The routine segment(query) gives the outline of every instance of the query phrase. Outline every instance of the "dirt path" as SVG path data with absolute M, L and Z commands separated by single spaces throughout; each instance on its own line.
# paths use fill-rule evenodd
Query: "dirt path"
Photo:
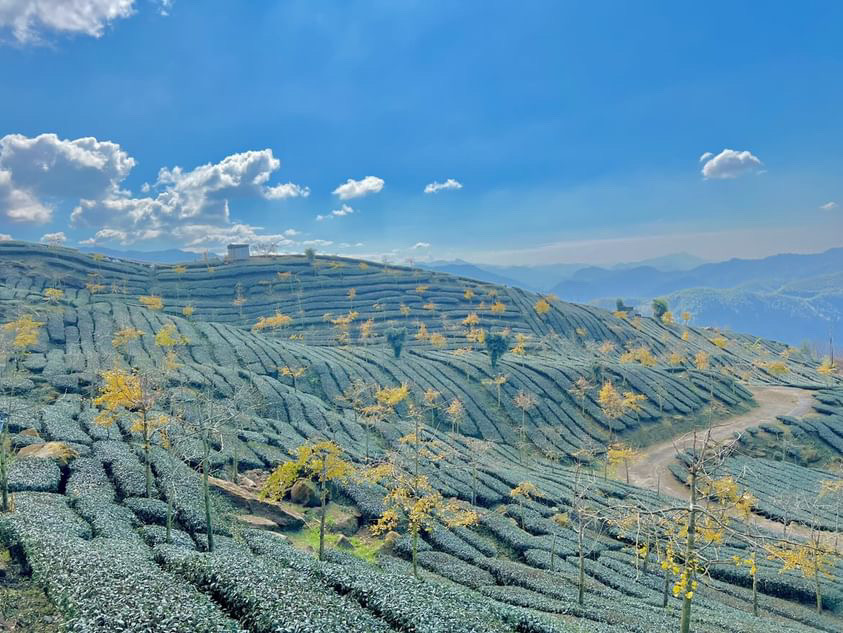
M 712 431 L 712 437 L 716 440 L 728 439 L 735 433 L 763 423 L 774 422 L 777 416 L 783 415 L 797 417 L 803 416 L 812 410 L 813 394 L 808 390 L 786 387 L 752 387 L 751 389 L 758 406 L 747 412 L 725 418 L 719 421 Z M 689 490 L 685 485 L 678 481 L 669 469 L 670 465 L 676 462 L 676 452 L 690 447 L 692 442 L 692 434 L 688 434 L 648 447 L 642 450 L 634 462 L 630 463 L 629 470 L 630 483 L 637 486 L 670 495 L 685 501 L 689 500 Z M 755 521 L 758 526 L 774 532 L 782 532 L 783 524 L 755 514 Z M 809 536 L 809 531 L 801 526 L 791 524 L 787 532 L 805 537 Z
M 760 424 L 774 422 L 777 416 L 784 415 L 799 417 L 811 411 L 813 395 L 811 391 L 787 387 L 756 387 L 751 389 L 758 406 L 747 412 L 729 417 L 719 421 L 712 431 L 712 437 L 716 440 L 725 440 L 735 433 Z M 669 465 L 675 463 L 677 449 L 682 450 L 689 448 L 692 442 L 692 434 L 688 434 L 643 449 L 636 460 L 630 463 L 629 470 L 630 483 L 645 488 L 671 495 L 684 500 L 688 498 L 688 489 L 677 480 L 669 470 Z

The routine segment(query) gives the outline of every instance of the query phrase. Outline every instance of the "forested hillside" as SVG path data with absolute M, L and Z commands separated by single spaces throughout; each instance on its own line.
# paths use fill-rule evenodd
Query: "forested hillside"
M 760 566 L 764 625 L 752 616 L 754 574 L 727 561 L 750 556 L 746 540 L 721 534 L 728 557 L 687 578 L 688 560 L 659 540 L 642 542 L 629 522 L 632 508 L 663 509 L 672 505 L 664 495 L 624 484 L 623 466 L 635 448 L 753 406 L 751 384 L 790 384 L 816 387 L 826 402 L 838 403 L 833 373 L 782 343 L 688 326 L 678 314 L 660 320 L 616 314 L 522 291 L 432 272 L 314 254 L 155 266 L 17 242 L 0 242 L 0 317 L 4 336 L 3 407 L 7 420 L 9 512 L 0 513 L 0 538 L 21 558 L 74 631 L 677 631 L 680 609 L 693 600 L 694 630 L 741 632 L 775 624 L 781 631 L 839 631 L 843 566 L 829 564 L 818 614 L 810 578 L 780 574 L 775 560 Z M 321 494 L 329 456 L 308 472 L 302 448 L 339 451 L 343 475 L 326 483 L 330 511 L 346 518 L 345 552 L 333 547 L 341 531 L 330 524 L 324 561 L 289 543 L 315 545 L 321 500 L 303 504 L 284 487 L 275 511 L 289 519 L 257 522 L 234 496 L 205 491 L 209 477 L 244 485 L 243 473 L 260 484 L 278 464 L 300 464 L 292 479 L 305 497 Z M 816 410 L 838 434 L 839 409 Z

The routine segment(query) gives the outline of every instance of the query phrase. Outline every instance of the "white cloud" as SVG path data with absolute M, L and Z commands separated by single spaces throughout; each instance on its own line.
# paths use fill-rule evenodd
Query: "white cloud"
M 321 214 L 316 216 L 316 221 L 322 221 L 336 217 L 344 217 L 353 213 L 354 213 L 354 209 L 347 204 L 343 204 L 340 209 L 333 210 L 328 214 L 323 215 Z
M 832 210 L 838 207 L 839 205 L 834 201 L 830 201 L 826 203 L 819 206 L 820 209 L 825 210 Z
M 43 243 L 59 245 L 63 244 L 68 240 L 64 232 L 55 232 L 53 233 L 48 233 L 41 236 L 40 241 Z
M 116 143 L 89 138 L 64 140 L 51 133 L 31 138 L 11 134 L 0 139 L 0 213 L 12 220 L 44 223 L 51 220 L 56 205 L 69 202 L 75 205 L 71 217 L 71 226 L 93 228 L 94 235 L 80 243 L 91 244 L 114 242 L 123 245 L 163 237 L 191 249 L 220 248 L 230 241 L 291 245 L 298 232 L 292 229 L 277 235 L 264 235 L 261 228 L 232 222 L 229 205 L 232 201 L 248 199 L 275 200 L 308 196 L 310 189 L 291 183 L 273 185 L 269 182 L 281 164 L 270 149 L 243 152 L 230 155 L 218 162 L 187 169 L 178 166 L 160 169 L 155 182 L 142 187 L 143 194 L 137 197 L 122 187 L 136 161 Z M 349 214 L 351 208 L 344 205 L 336 215 Z
M 333 244 L 333 241 L 320 239 L 314 239 L 310 240 L 306 240 L 300 243 L 304 246 L 329 246 Z
M 52 208 L 42 204 L 29 192 L 16 188 L 12 180 L 12 175 L 10 171 L 0 170 L 0 208 L 4 209 L 5 216 L 12 221 L 21 222 L 30 222 L 42 224 L 50 220 L 52 213 Z
M 12 236 L 8 234 L 0 234 L 0 241 L 9 241 L 13 240 Z
M 410 248 L 412 250 L 429 249 L 431 246 L 431 244 L 426 242 L 418 242 Z
M 463 185 L 453 178 L 449 178 L 444 182 L 442 183 L 435 181 L 425 186 L 424 191 L 427 194 L 436 193 L 442 190 L 451 190 L 462 189 Z
M 100 37 L 108 25 L 117 20 L 127 18 L 135 14 L 135 0 L 0 0 L 0 29 L 8 30 L 19 44 L 29 44 L 43 42 L 45 31 L 72 35 L 86 35 L 94 37 Z M 160 0 L 160 14 L 166 15 L 173 0 Z
M 286 183 L 271 187 L 267 187 L 264 191 L 264 196 L 268 199 L 284 199 L 298 197 L 307 197 L 311 194 L 309 188 L 300 186 L 293 183 Z
M 51 219 L 54 202 L 61 199 L 94 199 L 122 195 L 120 184 L 135 165 L 135 161 L 117 144 L 88 137 L 71 140 L 60 139 L 54 134 L 43 134 L 30 138 L 15 133 L 0 138 L 0 204 L 5 210 L 6 216 L 13 220 L 43 223 Z
M 372 176 L 368 176 L 360 180 L 347 179 L 347 182 L 337 187 L 332 193 L 337 196 L 342 200 L 352 199 L 365 196 L 369 194 L 380 192 L 383 188 L 384 184 L 384 180 L 380 178 Z
M 132 197 L 126 193 L 99 199 L 81 199 L 71 215 L 71 221 L 74 226 L 100 227 L 126 233 L 118 238 L 125 244 L 166 234 L 175 238 L 196 239 L 195 232 L 190 227 L 215 227 L 213 242 L 227 232 L 237 235 L 248 225 L 237 225 L 241 229 L 232 229 L 229 204 L 234 199 L 259 199 L 272 200 L 309 195 L 309 189 L 290 183 L 273 186 L 267 185 L 273 173 L 280 168 L 280 162 L 269 149 L 232 154 L 218 163 L 210 163 L 188 170 L 178 167 L 162 168 L 155 183 L 148 190 L 148 195 L 138 198 Z
M 701 156 L 700 161 L 705 160 L 701 172 L 705 179 L 733 179 L 744 174 L 753 172 L 758 173 L 762 172 L 763 164 L 755 155 L 748 151 L 738 151 L 730 149 L 725 149 L 714 157 L 709 151 Z

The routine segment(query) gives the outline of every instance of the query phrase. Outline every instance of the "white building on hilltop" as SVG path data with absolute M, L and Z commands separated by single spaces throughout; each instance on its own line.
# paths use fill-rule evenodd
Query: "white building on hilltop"
M 227 257 L 228 261 L 243 260 L 248 259 L 250 256 L 249 244 L 230 244 L 226 247 L 228 252 Z

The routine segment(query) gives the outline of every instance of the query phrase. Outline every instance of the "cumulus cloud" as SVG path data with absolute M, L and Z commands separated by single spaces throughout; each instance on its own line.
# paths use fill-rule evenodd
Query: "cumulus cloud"
M 45 233 L 40 239 L 40 242 L 49 244 L 58 245 L 64 244 L 68 240 L 64 232 Z
M 708 152 L 702 155 L 700 160 L 704 162 L 701 172 L 705 179 L 733 179 L 748 173 L 760 173 L 763 169 L 763 164 L 760 159 L 747 150 L 740 151 L 725 149 L 715 156 Z
M 347 179 L 347 182 L 337 187 L 332 193 L 337 196 L 342 200 L 352 199 L 380 192 L 383 188 L 384 184 L 384 180 L 380 178 L 372 176 L 368 176 L 360 180 Z
M 414 250 L 427 249 L 431 247 L 431 244 L 426 242 L 418 242 L 412 246 L 410 250 Z
M 143 187 L 139 197 L 124 189 L 123 183 L 135 165 L 135 160 L 116 143 L 89 138 L 63 140 L 52 134 L 43 134 L 33 138 L 11 134 L 0 139 L 0 212 L 13 221 L 49 222 L 58 203 L 75 203 L 71 216 L 71 226 L 92 228 L 95 234 L 81 243 L 90 244 L 113 242 L 123 245 L 163 237 L 193 249 L 218 248 L 230 241 L 258 242 L 267 239 L 288 245 L 297 232 L 291 228 L 279 235 L 261 235 L 261 227 L 232 223 L 229 206 L 232 201 L 249 199 L 276 200 L 309 196 L 309 189 L 293 183 L 274 184 L 269 181 L 281 165 L 270 149 L 249 151 L 233 154 L 216 163 L 209 163 L 190 169 L 175 166 L 160 169 L 155 182 Z
M 309 188 L 300 186 L 292 183 L 286 183 L 271 187 L 267 187 L 264 191 L 264 196 L 268 199 L 283 199 L 299 197 L 308 197 L 310 193 Z
M 328 214 L 323 215 L 321 214 L 316 216 L 316 221 L 322 221 L 336 217 L 344 217 L 353 213 L 354 213 L 354 209 L 347 204 L 343 204 L 340 209 L 333 210 Z
M 0 169 L 0 208 L 8 219 L 17 222 L 30 222 L 42 224 L 49 221 L 52 215 L 52 208 L 41 203 L 30 193 L 14 186 L 11 172 Z
M 60 139 L 54 134 L 43 134 L 30 138 L 15 133 L 0 138 L 0 200 L 7 216 L 12 220 L 42 223 L 50 220 L 55 201 L 68 198 L 81 199 L 98 199 L 122 194 L 120 184 L 135 165 L 135 161 L 117 144 L 88 137 L 71 140 Z
M 46 32 L 97 37 L 101 36 L 108 25 L 115 21 L 132 16 L 135 12 L 135 0 L 1 0 L 0 5 L 0 30 L 10 32 L 17 42 L 23 44 L 41 43 Z M 172 0 L 160 0 L 158 9 L 162 15 L 167 15 Z
M 443 190 L 451 190 L 462 189 L 463 185 L 453 178 L 449 178 L 444 182 L 442 183 L 435 181 L 425 186 L 424 193 L 429 194 L 436 193 Z
M 700 156 L 699 161 L 700 162 L 704 162 L 714 156 L 715 155 L 711 152 L 707 151 Z
M 839 205 L 834 201 L 830 201 L 826 203 L 819 206 L 820 209 L 825 210 L 832 210 L 838 207 Z

